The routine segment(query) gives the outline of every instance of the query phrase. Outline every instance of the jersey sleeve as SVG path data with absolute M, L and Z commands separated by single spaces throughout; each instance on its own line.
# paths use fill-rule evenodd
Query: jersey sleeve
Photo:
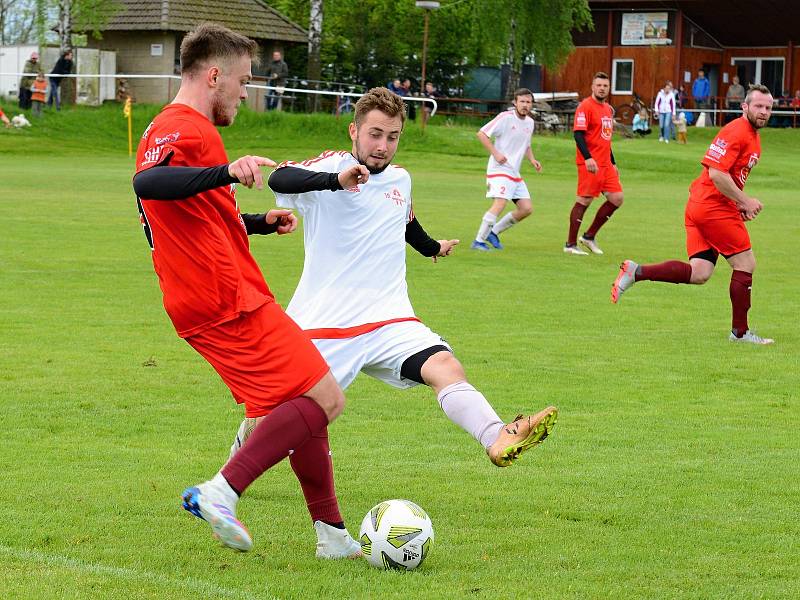
M 137 157 L 136 173 L 137 173 L 157 165 L 184 166 L 215 166 L 202 164 L 204 141 L 202 134 L 196 126 L 187 120 L 174 120 L 157 127 L 153 126 L 146 133 L 145 144 L 141 147 Z
M 498 115 L 488 123 L 483 126 L 479 131 L 483 133 L 489 138 L 494 137 L 496 138 L 501 136 L 504 130 L 504 124 L 507 119 L 505 117 L 506 113 L 505 112 Z
M 291 167 L 303 169 L 315 172 L 320 172 L 337 173 L 341 170 L 340 165 L 342 161 L 342 153 L 331 151 L 325 151 L 317 157 L 299 162 L 291 161 L 285 161 L 279 164 L 277 169 L 284 167 Z M 297 210 L 302 216 L 305 212 L 309 204 L 318 200 L 319 194 L 326 193 L 325 191 L 320 192 L 314 191 L 313 192 L 295 193 L 291 194 L 287 193 L 275 192 L 277 206 Z
M 573 131 L 587 131 L 589 127 L 590 121 L 590 114 L 585 105 L 586 104 L 581 103 L 576 110 L 574 117 L 574 122 Z
M 706 167 L 711 168 L 726 172 L 730 172 L 734 165 L 741 149 L 741 140 L 732 132 L 721 131 L 710 145 L 705 155 L 700 163 Z

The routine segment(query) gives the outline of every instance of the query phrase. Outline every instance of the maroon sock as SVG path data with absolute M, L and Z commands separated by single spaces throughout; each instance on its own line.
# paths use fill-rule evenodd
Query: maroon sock
M 329 445 L 327 427 L 319 433 L 314 435 L 290 455 L 290 464 L 300 483 L 312 521 L 319 520 L 330 523 L 338 523 L 343 521 L 339 508 L 334 486 L 333 468 Z
M 591 225 L 584 235 L 586 238 L 593 239 L 599 230 L 610 218 L 619 207 L 609 201 L 605 201 L 599 209 Z
M 299 448 L 313 436 L 326 428 L 328 421 L 324 410 L 313 400 L 307 397 L 302 396 L 283 403 L 276 408 L 259 423 L 244 445 L 222 469 L 221 473 L 233 488 L 241 494 L 257 478 L 264 472 L 288 456 L 290 450 Z
M 751 305 L 752 274 L 738 270 L 733 270 L 731 278 L 729 290 L 732 307 L 732 330 L 737 337 L 743 336 L 748 329 L 748 322 L 747 315 Z
M 639 270 L 635 278 L 636 281 L 645 280 L 668 282 L 678 284 L 686 284 L 690 283 L 692 269 L 691 264 L 675 260 L 655 264 L 645 265 L 640 265 Z
M 576 202 L 573 207 L 570 214 L 570 224 L 567 245 L 573 246 L 577 244 L 577 237 L 580 226 L 582 222 L 582 218 L 588 207 L 580 203 Z

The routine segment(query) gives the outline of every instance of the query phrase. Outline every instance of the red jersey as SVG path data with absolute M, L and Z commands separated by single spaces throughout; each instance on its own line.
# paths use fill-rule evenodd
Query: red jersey
M 249 250 L 248 239 L 235 197 L 235 184 L 201 193 L 182 200 L 167 200 L 137 199 L 143 228 L 151 248 L 154 266 L 163 295 L 164 306 L 180 337 L 189 337 L 275 300 Z M 137 151 L 136 173 L 158 165 L 204 167 L 217 166 L 229 162 L 219 133 L 206 116 L 184 104 L 169 104 L 153 121 L 144 132 Z
M 759 160 L 761 151 L 759 133 L 743 115 L 723 127 L 709 147 L 701 163 L 704 167 L 702 173 L 690 186 L 690 201 L 701 203 L 715 203 L 730 204 L 738 213 L 738 208 L 734 201 L 723 195 L 713 183 L 709 175 L 709 167 L 729 173 L 738 188 L 743 189 L 750 172 Z
M 577 108 L 575 114 L 573 131 L 586 131 L 585 137 L 587 146 L 591 156 L 600 167 L 607 167 L 612 165 L 611 158 L 611 143 L 613 131 L 613 108 L 606 102 L 599 102 L 591 96 L 582 101 Z M 585 160 L 579 150 L 576 150 L 576 165 L 584 164 Z

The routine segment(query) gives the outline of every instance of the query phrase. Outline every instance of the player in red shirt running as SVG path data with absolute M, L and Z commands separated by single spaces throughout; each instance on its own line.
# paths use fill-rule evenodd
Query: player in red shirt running
M 344 396 L 322 357 L 301 329 L 278 307 L 249 249 L 247 233 L 290 233 L 298 222 L 290 212 L 282 209 L 251 217 L 246 224 L 235 200 L 235 183 L 264 188 L 260 166 L 275 166 L 270 159 L 248 155 L 229 163 L 217 126 L 230 125 L 247 93 L 245 86 L 251 78 L 251 62 L 258 50 L 257 43 L 220 25 L 202 24 L 185 37 L 181 45 L 181 86 L 174 101 L 156 117 L 143 134 L 137 153 L 137 171 L 133 181 L 142 223 L 150 247 L 165 307 L 180 337 L 185 338 L 216 370 L 249 417 L 263 417 L 245 445 L 210 481 L 185 489 L 183 508 L 208 522 L 223 544 L 245 552 L 252 547 L 251 536 L 234 514 L 238 498 L 259 475 L 291 454 L 290 462 L 300 480 L 313 520 L 330 530 L 317 556 L 333 557 L 358 555 L 359 546 L 344 529 L 334 489 L 326 426 L 343 410 Z
M 588 255 L 577 244 L 577 235 L 585 212 L 595 197 L 604 193 L 606 200 L 599 209 L 591 225 L 579 239 L 580 243 L 591 252 L 599 255 L 604 253 L 595 241 L 595 236 L 600 229 L 623 203 L 623 193 L 615 160 L 611 147 L 613 128 L 613 110 L 606 100 L 610 89 L 609 78 L 606 73 L 598 72 L 593 78 L 591 96 L 583 100 L 576 110 L 574 122 L 574 135 L 576 143 L 576 161 L 578 172 L 578 181 L 576 202 L 571 210 L 568 237 L 564 249 L 565 253 L 577 255 Z
M 772 113 L 773 97 L 764 85 L 751 86 L 742 105 L 743 115 L 722 128 L 701 161 L 704 168 L 701 174 L 691 185 L 689 198 L 685 211 L 688 263 L 674 260 L 656 264 L 640 265 L 630 260 L 625 260 L 613 285 L 611 295 L 612 302 L 617 303 L 621 295 L 637 281 L 646 280 L 688 284 L 703 284 L 712 276 L 719 254 L 724 256 L 733 269 L 729 290 L 732 307 L 732 330 L 729 340 L 763 345 L 772 344 L 774 340 L 759 336 L 749 330 L 747 316 L 751 303 L 752 274 L 755 268 L 755 260 L 745 222 L 752 220 L 763 210 L 762 202 L 743 193 L 743 189 L 749 174 L 760 158 L 761 150 L 758 130 L 766 125 Z

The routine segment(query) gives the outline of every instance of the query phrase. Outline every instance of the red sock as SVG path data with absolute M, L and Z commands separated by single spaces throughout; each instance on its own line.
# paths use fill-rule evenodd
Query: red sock
M 257 478 L 264 472 L 288 456 L 290 450 L 299 448 L 313 436 L 326 428 L 328 421 L 324 410 L 312 399 L 302 396 L 283 403 L 276 408 L 258 424 L 244 445 L 222 469 L 221 473 L 233 488 L 240 494 Z
M 609 201 L 605 201 L 599 209 L 590 227 L 584 234 L 584 236 L 593 240 L 599 230 L 610 218 L 619 207 Z
M 645 280 L 668 282 L 678 284 L 686 284 L 690 283 L 692 268 L 690 264 L 675 260 L 654 264 L 640 266 L 640 271 L 635 278 L 636 281 Z
M 577 237 L 580 226 L 582 222 L 582 218 L 588 207 L 580 203 L 576 202 L 573 207 L 570 214 L 570 223 L 567 244 L 573 246 L 577 244 Z
M 290 455 L 291 466 L 301 485 L 306 502 L 312 521 L 320 520 L 331 523 L 337 523 L 343 521 L 339 508 L 334 486 L 333 469 L 329 446 L 327 428 L 314 435 Z
M 741 337 L 749 329 L 748 324 L 747 315 L 751 305 L 752 274 L 743 271 L 733 270 L 730 283 L 729 290 L 732 307 L 732 329 L 737 337 Z

